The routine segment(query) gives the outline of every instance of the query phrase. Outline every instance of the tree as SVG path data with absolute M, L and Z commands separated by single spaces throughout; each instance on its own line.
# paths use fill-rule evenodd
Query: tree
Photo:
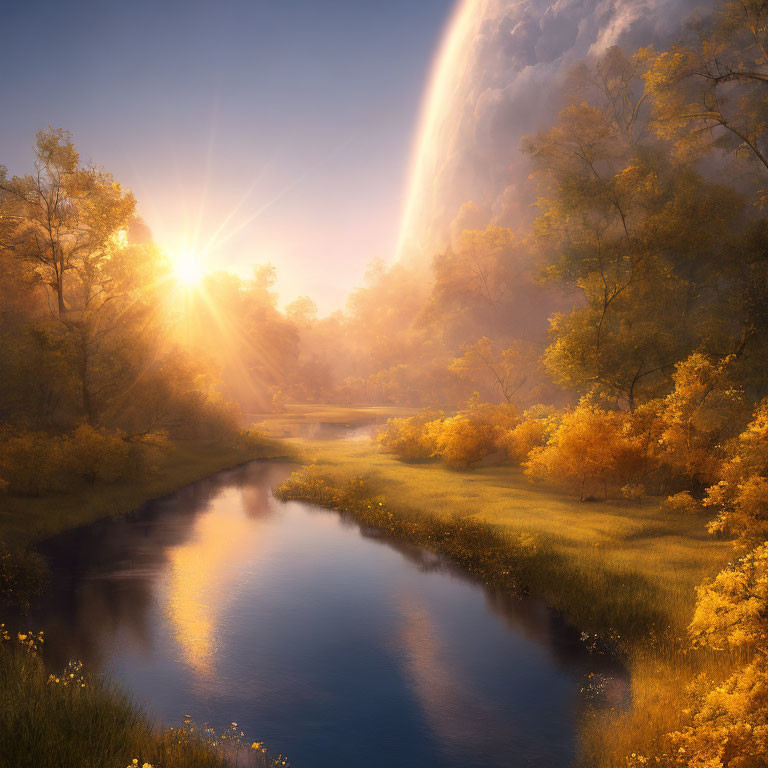
M 543 193 L 534 234 L 541 257 L 548 265 L 544 278 L 578 289 L 585 300 L 568 314 L 556 314 L 551 321 L 551 342 L 543 361 L 558 383 L 584 391 L 594 387 L 634 409 L 637 403 L 661 394 L 668 385 L 674 363 L 706 339 L 714 346 L 736 348 L 733 314 L 724 309 L 740 286 L 733 274 L 740 270 L 734 239 L 742 234 L 743 201 L 728 187 L 709 183 L 682 161 L 673 161 L 662 144 L 642 138 L 642 92 L 637 65 L 612 49 L 591 78 L 601 86 L 591 88 L 592 100 L 572 104 L 564 109 L 552 130 L 527 139 L 523 146 L 533 160 Z M 611 80 L 604 68 L 622 73 Z M 583 68 L 582 79 L 588 80 L 589 69 Z
M 298 325 L 303 327 L 310 326 L 317 320 L 317 306 L 313 300 L 306 296 L 301 296 L 286 306 L 285 311 L 288 318 Z
M 661 400 L 657 413 L 660 421 L 659 435 L 656 448 L 656 460 L 683 477 L 688 488 L 713 479 L 717 465 L 716 446 L 730 437 L 743 418 L 743 394 L 730 375 L 734 364 L 734 355 L 719 360 L 697 351 L 677 364 L 673 376 L 674 390 Z
M 474 383 L 490 378 L 491 388 L 498 391 L 507 403 L 512 402 L 523 387 L 534 378 L 538 367 L 538 356 L 533 345 L 518 340 L 513 342 L 506 349 L 500 350 L 488 337 L 482 337 L 476 343 L 464 345 L 462 356 L 451 359 L 448 364 L 449 370 L 460 377 Z
M 71 271 L 88 273 L 109 257 L 116 235 L 126 227 L 134 212 L 135 202 L 130 193 L 125 193 L 109 174 L 96 167 L 82 167 L 69 132 L 50 129 L 38 133 L 34 149 L 35 157 L 33 173 L 7 180 L 4 172 L 0 174 L 0 202 L 5 210 L 5 217 L 16 224 L 5 243 L 5 247 L 34 266 L 55 294 L 57 315 L 62 318 L 70 307 L 68 292 Z
M 653 128 L 659 136 L 675 140 L 679 151 L 697 153 L 715 149 L 755 161 L 764 173 L 768 170 L 768 146 L 766 132 L 768 125 L 768 4 L 763 0 L 727 0 L 720 4 L 711 20 L 698 25 L 695 38 L 661 53 L 649 49 L 642 52 L 650 64 L 643 78 L 653 102 Z

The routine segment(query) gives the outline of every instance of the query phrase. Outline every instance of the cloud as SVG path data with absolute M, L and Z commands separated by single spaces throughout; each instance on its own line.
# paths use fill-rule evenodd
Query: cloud
M 533 197 L 526 160 L 519 150 L 522 137 L 551 123 L 557 112 L 565 75 L 579 60 L 600 54 L 614 44 L 630 50 L 645 45 L 665 46 L 680 36 L 687 19 L 696 11 L 708 12 L 712 3 L 695 0 L 486 0 L 464 0 L 458 6 L 443 43 L 425 99 L 421 125 L 417 139 L 408 201 L 402 224 L 400 256 L 416 255 L 426 259 L 448 244 L 453 221 L 468 200 L 479 210 L 489 211 L 487 219 L 517 227 L 529 217 Z

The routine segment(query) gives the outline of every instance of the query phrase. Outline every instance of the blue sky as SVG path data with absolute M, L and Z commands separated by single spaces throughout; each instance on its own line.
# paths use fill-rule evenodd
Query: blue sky
M 221 227 L 209 264 L 247 272 L 251 263 L 271 262 L 278 268 L 280 291 L 285 300 L 309 293 L 326 312 L 340 305 L 348 291 L 359 283 L 369 260 L 393 256 L 421 100 L 432 61 L 453 6 L 453 0 L 315 0 L 188 2 L 138 0 L 127 2 L 73 0 L 68 3 L 15 3 L 3 12 L 0 64 L 5 75 L 0 82 L 0 161 L 12 172 L 24 172 L 32 161 L 30 147 L 36 131 L 49 124 L 72 131 L 83 158 L 101 164 L 136 194 L 141 212 L 161 244 L 172 250 L 200 247 Z

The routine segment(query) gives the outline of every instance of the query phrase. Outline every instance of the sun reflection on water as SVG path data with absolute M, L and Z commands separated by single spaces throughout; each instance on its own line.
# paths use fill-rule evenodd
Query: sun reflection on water
M 196 518 L 191 539 L 168 552 L 169 570 L 167 579 L 166 612 L 184 661 L 202 677 L 209 678 L 215 674 L 215 659 L 220 640 L 218 630 L 222 616 L 236 595 L 236 582 L 242 577 L 243 565 L 246 561 L 252 562 L 262 540 L 258 535 L 259 522 L 244 515 L 242 490 L 233 488 L 225 491 L 217 501 L 215 509 Z

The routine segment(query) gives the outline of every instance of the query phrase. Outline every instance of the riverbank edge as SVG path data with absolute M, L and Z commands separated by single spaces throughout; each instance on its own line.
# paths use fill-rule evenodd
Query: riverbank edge
M 297 461 L 297 454 L 293 447 L 278 439 L 262 438 L 255 441 L 251 439 L 229 444 L 211 441 L 176 441 L 155 472 L 138 482 L 127 481 L 86 487 L 71 493 L 36 497 L 0 497 L 0 539 L 11 549 L 26 549 L 63 532 L 92 523 L 100 519 L 130 514 L 148 502 L 165 497 L 186 486 L 224 470 L 233 469 L 254 460 L 274 460 Z
M 194 728 L 161 728 L 117 686 L 104 676 L 82 673 L 83 691 L 78 685 L 66 686 L 66 676 L 51 677 L 30 642 L 35 633 L 12 636 L 0 625 L 0 677 L 3 683 L 0 697 L 0 749 L 6 757 L 14 755 L 13 765 L 29 765 L 35 754 L 53 750 L 61 757 L 72 758 L 68 764 L 97 768 L 106 756 L 118 768 L 136 758 L 164 768 L 227 768 L 232 764 L 216 747 L 196 735 Z M 31 499 L 11 497 L 0 510 L 0 540 L 11 531 L 10 543 L 16 548 L 28 549 L 52 536 L 111 517 L 131 514 L 147 503 L 167 496 L 184 487 L 222 471 L 234 469 L 256 460 L 297 461 L 294 449 L 275 438 L 251 439 L 232 445 L 210 442 L 176 442 L 156 474 L 139 483 L 118 483 L 108 486 L 84 489 L 72 494 Z M 257 766 L 288 763 L 269 759 L 260 745 L 252 755 Z M 56 510 L 53 519 L 43 519 L 46 511 Z
M 343 465 L 320 464 L 317 458 L 306 464 L 306 443 L 302 465 L 273 492 L 278 499 L 302 501 L 340 512 L 359 524 L 381 532 L 385 537 L 402 540 L 443 554 L 490 588 L 528 594 L 539 599 L 581 632 L 586 644 L 618 656 L 631 672 L 632 705 L 627 711 L 596 711 L 586 716 L 582 724 L 581 752 L 576 764 L 581 768 L 625 768 L 631 752 L 651 754 L 668 733 L 683 726 L 689 685 L 700 674 L 710 679 L 725 678 L 738 659 L 727 651 L 724 655 L 698 650 L 692 654 L 680 632 L 669 632 L 664 613 L 636 599 L 635 594 L 649 597 L 641 578 L 632 590 L 627 574 L 616 574 L 613 585 L 608 569 L 602 575 L 610 578 L 599 583 L 586 584 L 578 562 L 539 547 L 535 539 L 505 531 L 501 526 L 457 513 L 453 518 L 438 517 L 415 508 L 390 502 L 378 487 L 376 473 L 350 462 Z

